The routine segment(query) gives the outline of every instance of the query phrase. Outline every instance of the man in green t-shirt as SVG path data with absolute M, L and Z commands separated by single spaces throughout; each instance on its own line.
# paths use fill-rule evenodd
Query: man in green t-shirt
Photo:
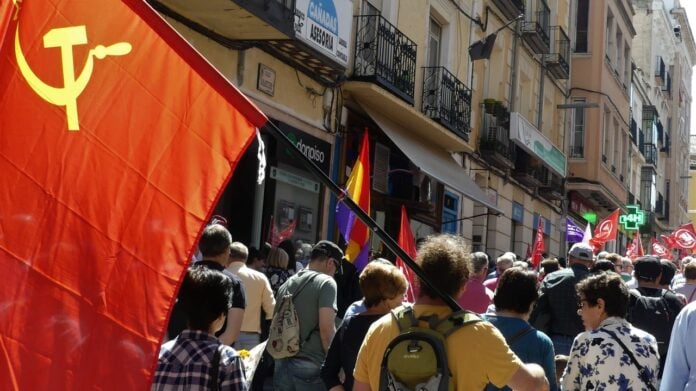
M 335 318 L 337 310 L 337 287 L 333 277 L 340 265 L 343 253 L 337 245 L 329 241 L 323 240 L 316 244 L 312 249 L 308 266 L 290 278 L 278 289 L 276 299 L 278 303 L 287 292 L 293 294 L 293 299 L 300 326 L 301 347 L 296 356 L 275 360 L 274 381 L 274 389 L 282 391 L 319 390 L 324 391 L 325 387 L 320 377 L 320 368 L 335 332 Z

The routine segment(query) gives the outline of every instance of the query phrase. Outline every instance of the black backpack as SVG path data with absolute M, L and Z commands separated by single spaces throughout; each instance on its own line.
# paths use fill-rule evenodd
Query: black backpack
M 659 297 L 652 297 L 642 295 L 639 290 L 633 289 L 630 292 L 630 300 L 627 320 L 636 327 L 651 334 L 656 338 L 659 352 L 661 357 L 666 357 L 674 319 L 669 310 L 664 296 L 668 291 L 663 289 Z
M 401 333 L 389 343 L 383 356 L 380 373 L 380 383 L 379 390 L 400 391 L 453 391 L 454 387 L 446 353 L 445 339 L 453 332 L 468 325 L 482 321 L 479 317 L 468 311 L 453 312 L 443 319 L 439 319 L 436 315 L 416 319 L 412 306 L 406 305 L 393 310 L 391 315 L 395 318 Z M 427 322 L 428 326 L 420 326 L 420 320 Z

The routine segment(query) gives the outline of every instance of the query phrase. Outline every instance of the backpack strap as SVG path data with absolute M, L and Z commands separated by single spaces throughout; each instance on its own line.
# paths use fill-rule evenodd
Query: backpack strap
M 289 292 L 290 290 L 288 287 L 288 293 L 292 294 L 293 298 L 293 301 L 306 286 L 315 278 L 320 274 L 318 272 L 314 272 L 314 275 L 313 275 L 303 282 L 295 291 L 296 292 Z
M 219 371 L 221 356 L 221 349 L 223 345 L 219 343 L 216 347 L 211 363 L 211 367 L 209 371 L 208 389 L 212 391 L 219 391 L 219 386 L 218 381 L 219 375 Z
M 466 310 L 454 312 L 438 322 L 435 327 L 431 327 L 442 334 L 446 339 L 451 334 L 462 327 L 482 321 L 480 317 L 474 313 Z
M 534 329 L 528 324 L 523 328 L 513 335 L 505 338 L 507 343 L 509 347 L 510 346 L 516 341 L 527 334 L 533 331 Z
M 418 320 L 415 316 L 413 306 L 409 305 L 403 305 L 391 310 L 391 312 L 399 328 L 400 333 L 409 328 L 418 326 Z
M 690 303 L 694 297 L 694 296 L 696 293 L 696 286 L 692 291 L 692 292 L 687 301 L 687 303 Z

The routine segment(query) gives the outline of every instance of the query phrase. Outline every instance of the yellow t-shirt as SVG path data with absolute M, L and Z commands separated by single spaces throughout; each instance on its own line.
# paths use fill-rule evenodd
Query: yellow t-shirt
M 482 390 L 489 382 L 499 387 L 503 387 L 523 364 L 520 360 L 508 347 L 502 334 L 490 323 L 482 321 L 461 328 L 449 336 L 446 340 L 446 345 L 448 361 L 457 391 Z M 354 372 L 355 379 L 364 383 L 369 383 L 373 391 L 379 391 L 380 366 L 387 346 L 400 332 L 392 314 L 388 314 L 376 321 L 370 328 L 364 339 L 358 355 Z M 439 318 L 443 318 L 452 311 L 447 306 L 419 305 L 414 305 L 415 316 L 436 314 Z

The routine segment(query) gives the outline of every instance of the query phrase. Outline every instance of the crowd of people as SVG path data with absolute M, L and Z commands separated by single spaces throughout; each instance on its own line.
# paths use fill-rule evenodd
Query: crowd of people
M 334 242 L 323 240 L 315 244 L 288 241 L 258 249 L 236 242 L 222 224 L 209 224 L 204 230 L 198 246 L 199 254 L 186 273 L 172 313 L 151 389 L 156 390 L 226 389 L 233 390 L 358 390 L 437 389 L 438 382 L 448 382 L 457 390 L 696 390 L 696 283 L 696 261 L 689 257 L 673 261 L 646 255 L 633 260 L 606 251 L 595 255 L 591 246 L 580 242 L 571 246 L 566 258 L 546 258 L 536 267 L 509 251 L 492 260 L 483 252 L 471 252 L 462 238 L 445 234 L 432 236 L 420 243 L 416 260 L 423 274 L 416 282 L 415 304 L 404 300 L 409 282 L 402 271 L 384 258 L 374 258 L 359 274 Z M 418 367 L 407 367 L 390 357 L 401 349 L 397 342 L 410 339 L 403 356 L 423 360 L 417 335 L 424 329 L 441 338 L 441 356 L 434 353 L 433 367 L 445 365 L 445 371 L 431 376 L 429 366 L 413 360 Z M 272 357 L 266 345 L 280 341 L 298 347 L 294 352 Z M 269 325 L 278 315 L 285 324 L 269 340 Z M 466 312 L 454 312 L 443 295 L 453 298 Z M 258 355 L 250 370 L 243 358 L 251 353 Z M 297 332 L 291 338 L 282 333 L 289 329 Z M 403 322 L 407 314 L 412 323 Z

